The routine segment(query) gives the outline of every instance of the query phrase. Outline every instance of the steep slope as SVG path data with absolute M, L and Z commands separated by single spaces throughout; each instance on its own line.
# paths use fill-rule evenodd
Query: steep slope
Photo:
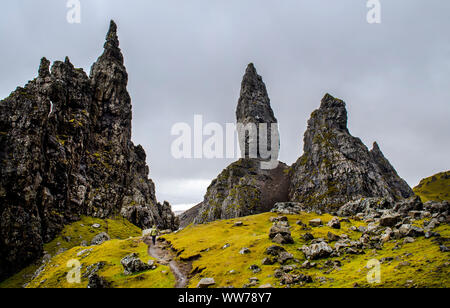
M 270 104 L 270 100 L 264 83 L 261 76 L 259 76 L 253 64 L 249 64 L 244 75 L 241 85 L 241 91 L 236 112 L 236 120 L 238 124 L 255 126 L 257 135 L 252 135 L 250 130 L 238 130 L 240 140 L 241 154 L 243 158 L 227 167 L 211 184 L 208 189 L 194 222 L 199 223 L 209 222 L 219 219 L 225 219 L 250 215 L 270 211 L 275 203 L 288 200 L 288 193 L 289 179 L 287 175 L 287 165 L 278 161 L 279 140 L 277 122 Z M 263 162 L 267 162 L 268 157 L 259 151 L 267 145 L 267 151 L 271 153 L 270 160 L 275 162 L 273 168 L 264 166 Z M 260 124 L 267 125 L 267 135 L 260 133 Z M 275 147 L 271 147 L 273 141 Z M 271 130 L 276 127 L 276 131 Z
M 395 170 L 381 152 L 378 145 L 374 144 L 373 149 L 369 151 L 359 138 L 353 137 L 349 132 L 347 126 L 347 112 L 344 102 L 327 94 L 322 100 L 320 108 L 313 112 L 309 121 L 307 130 L 304 136 L 304 155 L 292 166 L 291 175 L 290 200 L 326 211 L 335 211 L 344 204 L 350 201 L 370 197 L 380 197 L 392 202 L 411 197 L 413 192 L 406 182 L 400 178 Z
M 445 172 L 439 173 L 432 176 L 424 179 L 420 181 L 419 185 L 413 189 L 415 194 L 421 198 L 422 202 L 435 201 L 441 202 L 446 201 L 450 202 L 450 170 Z
M 157 204 L 154 185 L 148 177 L 149 169 L 147 165 L 145 152 L 141 146 L 135 146 L 131 140 L 131 100 L 127 90 L 128 75 L 123 64 L 123 56 L 119 48 L 116 23 L 111 21 L 103 53 L 92 67 L 90 77 L 72 65 L 67 57 L 65 62 L 56 61 L 50 69 L 50 61 L 42 58 L 38 77 L 30 82 L 23 88 L 19 87 L 7 98 L 0 103 L 0 280 L 27 265 L 41 255 L 43 244 L 52 240 L 66 224 L 78 220 L 82 214 L 104 219 L 120 213 L 139 227 L 147 227 L 155 223 L 165 229 L 176 229 L 178 225 L 168 203 Z

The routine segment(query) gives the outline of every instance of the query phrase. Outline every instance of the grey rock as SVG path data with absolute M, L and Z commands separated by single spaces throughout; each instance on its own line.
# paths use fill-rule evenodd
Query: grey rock
M 242 248 L 239 253 L 242 255 L 249 254 L 251 253 L 251 250 L 248 248 Z
M 306 258 L 312 260 L 329 257 L 333 251 L 333 250 L 329 245 L 324 242 L 320 242 L 320 243 L 309 245 L 311 246 L 306 246 L 306 245 L 301 248 Z
M 290 201 L 308 204 L 319 210 L 331 213 L 338 210 L 342 206 L 349 202 L 369 197 L 378 197 L 386 199 L 392 203 L 413 196 L 413 191 L 404 180 L 400 178 L 395 170 L 384 156 L 376 142 L 371 151 L 360 140 L 350 135 L 347 126 L 347 115 L 346 106 L 343 101 L 326 94 L 321 102 L 320 108 L 313 112 L 309 121 L 307 130 L 304 136 L 304 155 L 293 165 L 291 175 Z
M 214 286 L 216 283 L 214 279 L 215 278 L 205 278 L 201 279 L 197 286 L 197 288 L 207 288 L 211 286 Z
M 140 272 L 146 271 L 152 268 L 151 267 L 151 266 L 141 261 L 136 253 L 133 253 L 121 259 L 121 263 L 124 268 L 124 275 L 131 275 Z
M 327 225 L 332 228 L 336 229 L 340 229 L 341 228 L 341 224 L 340 221 L 338 217 L 333 217 L 329 222 Z
M 109 241 L 111 239 L 109 235 L 107 233 L 103 232 L 94 237 L 91 242 L 91 245 L 100 245 L 106 241 Z

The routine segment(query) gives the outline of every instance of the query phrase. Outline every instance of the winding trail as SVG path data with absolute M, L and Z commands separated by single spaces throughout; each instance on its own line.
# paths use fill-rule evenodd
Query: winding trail
M 170 268 L 174 276 L 176 281 L 175 288 L 186 288 L 189 282 L 189 275 L 192 269 L 192 263 L 178 262 L 169 250 L 167 244 L 164 242 L 157 241 L 156 245 L 153 245 L 151 239 L 147 239 L 144 241 L 148 246 L 148 253 L 151 257 L 156 259 L 159 264 L 165 265 L 169 265 Z

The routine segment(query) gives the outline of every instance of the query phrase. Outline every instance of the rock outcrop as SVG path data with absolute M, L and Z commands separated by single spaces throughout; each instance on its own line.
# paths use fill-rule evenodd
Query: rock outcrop
M 326 94 L 322 100 L 320 108 L 312 113 L 304 139 L 304 154 L 293 166 L 291 172 L 290 201 L 301 203 L 320 211 L 333 212 L 337 211 L 340 207 L 348 202 L 370 197 L 379 197 L 392 204 L 397 201 L 413 196 L 413 192 L 406 182 L 400 178 L 395 170 L 384 156 L 376 143 L 370 152 L 361 140 L 352 136 L 347 127 L 347 111 L 343 101 Z
M 194 221 L 196 223 L 210 222 L 219 219 L 227 219 L 251 215 L 270 211 L 276 202 L 287 201 L 288 197 L 289 178 L 287 174 L 288 166 L 278 161 L 278 152 L 279 144 L 278 127 L 270 124 L 277 124 L 270 102 L 266 87 L 261 77 L 257 73 L 253 64 L 248 64 L 241 86 L 241 92 L 237 108 L 236 115 L 238 126 L 238 133 L 244 142 L 240 144 L 243 158 L 227 167 L 212 183 L 208 189 L 203 202 Z M 254 124 L 258 133 L 258 138 L 251 138 L 251 133 L 239 130 L 239 124 L 248 125 Z M 259 124 L 267 124 L 268 134 L 259 134 L 260 130 Z M 274 154 L 269 158 L 258 151 L 267 145 L 267 152 Z M 261 162 L 267 162 L 267 160 L 276 161 L 272 168 L 266 166 Z M 252 155 L 252 148 L 257 150 L 257 155 Z M 272 135 L 272 127 L 277 129 Z M 266 137 L 263 142 L 260 136 Z M 272 147 L 272 143 L 277 146 Z
M 279 142 L 278 122 L 270 105 L 270 101 L 265 84 L 252 63 L 250 63 L 247 68 L 241 84 L 241 91 L 236 113 L 241 151 L 241 156 L 245 158 L 253 158 L 278 160 Z M 272 152 L 270 156 L 266 153 L 262 153 L 266 150 Z M 240 123 L 243 129 L 238 128 Z M 272 148 L 272 141 L 275 143 Z M 252 124 L 254 129 L 251 129 Z
M 135 224 L 144 228 L 156 223 L 162 229 L 177 229 L 178 223 L 167 202 L 162 205 L 157 203 L 154 184 L 148 177 L 149 170 L 144 149 L 131 142 L 131 100 L 127 90 L 128 75 L 123 63 L 123 56 L 119 48 L 116 23 L 111 22 L 103 53 L 92 67 L 89 78 L 82 69 L 75 68 L 66 57 L 64 62 L 56 61 L 50 69 L 50 62 L 44 57 L 41 61 L 38 76 L 24 87 L 19 87 L 7 98 L 0 103 L 0 275 L 1 279 L 27 265 L 41 255 L 43 243 L 49 242 L 60 232 L 65 224 L 78 220 L 81 214 L 102 218 L 121 214 Z

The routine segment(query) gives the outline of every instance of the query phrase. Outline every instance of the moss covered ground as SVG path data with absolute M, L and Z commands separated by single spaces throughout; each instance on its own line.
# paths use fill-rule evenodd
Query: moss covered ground
M 132 253 L 137 253 L 144 263 L 151 259 L 147 253 L 147 245 L 143 243 L 140 237 L 142 233 L 140 229 L 122 218 L 104 220 L 90 217 L 83 217 L 80 221 L 67 225 L 58 237 L 43 247 L 45 251 L 53 257 L 45 265 L 44 271 L 30 282 L 31 278 L 38 268 L 42 266 L 42 259 L 0 284 L 0 288 L 19 288 L 26 284 L 28 288 L 86 288 L 89 280 L 83 276 L 89 266 L 101 262 L 105 262 L 105 266 L 97 273 L 110 283 L 111 287 L 124 288 L 152 288 L 173 287 L 175 280 L 168 267 L 159 265 L 156 270 L 148 271 L 129 276 L 123 275 L 123 268 L 119 261 L 124 257 Z M 81 267 L 81 283 L 68 283 L 67 276 L 75 268 L 68 266 L 72 260 L 79 260 Z M 94 236 L 104 231 L 109 234 L 112 240 L 106 242 L 101 245 L 85 247 L 80 245 L 84 241 L 90 243 Z M 100 224 L 99 228 L 91 227 L 95 224 Z
M 440 202 L 445 200 L 450 202 L 450 171 L 446 171 L 424 179 L 414 189 L 415 194 L 419 196 L 423 202 L 432 201 L 436 201 Z
M 339 257 L 315 260 L 317 267 L 309 269 L 300 268 L 305 259 L 304 253 L 297 249 L 308 243 L 302 237 L 307 231 L 317 238 L 327 238 L 328 231 L 338 235 L 346 233 L 352 240 L 358 240 L 361 236 L 360 232 L 350 230 L 351 226 L 367 226 L 366 222 L 355 220 L 343 222 L 340 230 L 330 228 L 326 224 L 333 216 L 303 213 L 298 215 L 287 215 L 295 243 L 282 246 L 297 259 L 286 263 L 298 267 L 294 272 L 311 276 L 314 281 L 301 287 L 351 288 L 355 286 L 366 287 L 450 287 L 450 260 L 449 253 L 440 252 L 439 245 L 432 239 L 416 238 L 415 242 L 405 244 L 403 239 L 386 242 L 381 250 L 366 249 L 364 254 L 358 255 L 345 254 Z M 89 282 L 83 275 L 88 267 L 102 261 L 107 263 L 98 273 L 115 288 L 172 288 L 175 284 L 175 279 L 168 266 L 159 265 L 157 269 L 128 276 L 124 275 L 120 260 L 130 253 L 137 253 L 144 263 L 151 259 L 147 254 L 147 246 L 142 242 L 140 229 L 121 219 L 115 220 L 101 220 L 84 217 L 82 220 L 67 226 L 59 236 L 45 247 L 47 252 L 52 253 L 63 248 L 67 250 L 54 256 L 46 265 L 42 273 L 29 282 L 30 277 L 41 264 L 33 265 L 0 284 L 1 288 L 20 287 L 28 281 L 27 288 L 85 288 Z M 267 235 L 272 225 L 269 218 L 278 216 L 272 212 L 235 219 L 218 221 L 202 225 L 192 225 L 179 232 L 163 236 L 179 252 L 178 259 L 192 259 L 194 272 L 188 287 L 196 287 L 201 278 L 210 277 L 215 279 L 217 287 L 241 287 L 249 283 L 249 278 L 256 277 L 260 280 L 256 287 L 269 283 L 274 287 L 284 287 L 274 275 L 280 264 L 262 265 L 265 250 L 273 244 Z M 384 257 L 388 259 L 380 264 L 381 283 L 369 284 L 367 280 L 368 262 L 375 259 L 381 262 Z M 69 260 L 79 260 L 81 267 L 81 284 L 72 284 L 67 281 L 67 276 L 71 269 L 68 265 Z M 113 239 L 98 246 L 83 247 L 79 245 L 83 239 L 89 241 L 97 234 L 104 231 L 109 233 Z M 324 225 L 305 230 L 296 222 L 307 223 L 314 218 L 321 218 Z M 434 230 L 443 237 L 450 238 L 450 227 L 444 224 Z M 324 263 L 330 260 L 342 263 L 338 268 L 329 267 Z M 249 269 L 251 265 L 258 265 L 262 271 L 255 274 Z M 243 255 L 239 253 L 243 247 L 249 248 L 251 252 Z M 425 220 L 417 220 L 413 223 L 422 227 Z M 96 230 L 92 228 L 95 222 L 102 226 Z M 238 221 L 243 222 L 243 226 L 233 226 Z M 67 237 L 71 237 L 72 241 L 66 241 Z M 81 252 L 87 249 L 93 249 L 86 252 Z
M 344 255 L 340 257 L 317 260 L 317 267 L 312 269 L 304 269 L 299 266 L 306 260 L 303 253 L 297 249 L 308 243 L 303 240 L 302 235 L 308 231 L 316 238 L 327 238 L 328 231 L 338 235 L 344 233 L 355 240 L 360 238 L 361 233 L 348 229 L 352 226 L 361 226 L 367 223 L 352 220 L 343 223 L 340 230 L 332 229 L 326 225 L 331 215 L 306 214 L 288 215 L 289 222 L 292 227 L 292 233 L 295 243 L 282 246 L 289 252 L 293 254 L 297 262 L 293 261 L 287 264 L 296 264 L 300 274 L 310 275 L 313 279 L 313 283 L 305 284 L 304 287 L 352 287 L 357 285 L 363 287 L 450 287 L 450 281 L 449 254 L 441 252 L 437 243 L 423 237 L 419 238 L 413 243 L 403 244 L 403 240 L 395 240 L 385 243 L 382 250 L 366 250 L 364 255 Z M 228 286 L 239 287 L 249 283 L 249 278 L 256 277 L 260 280 L 258 285 L 270 284 L 275 287 L 283 287 L 273 275 L 279 264 L 268 266 L 262 265 L 265 250 L 273 244 L 268 237 L 269 230 L 272 224 L 268 218 L 278 216 L 272 212 L 238 219 L 220 221 L 198 226 L 190 226 L 178 233 L 164 236 L 180 253 L 180 258 L 188 258 L 199 254 L 202 256 L 193 262 L 193 268 L 201 272 L 193 277 L 190 282 L 189 287 L 195 287 L 201 278 L 210 277 L 214 278 L 219 288 Z M 392 258 L 392 261 L 381 263 L 381 284 L 369 284 L 367 280 L 369 269 L 367 265 L 369 260 L 375 259 L 381 262 L 382 258 Z M 321 218 L 325 225 L 305 232 L 296 222 L 300 220 L 305 223 L 314 218 Z M 450 229 L 448 225 L 444 225 L 434 230 L 440 233 L 442 237 L 450 237 Z M 324 264 L 327 260 L 338 260 L 343 265 L 338 269 L 331 269 Z M 263 270 L 255 275 L 249 268 L 253 264 L 257 265 Z M 251 250 L 250 254 L 242 255 L 238 252 L 245 247 Z M 241 227 L 234 227 L 235 221 L 242 221 L 245 225 Z M 417 221 L 416 224 L 422 226 L 424 221 Z M 231 246 L 227 248 L 222 248 L 227 244 Z

